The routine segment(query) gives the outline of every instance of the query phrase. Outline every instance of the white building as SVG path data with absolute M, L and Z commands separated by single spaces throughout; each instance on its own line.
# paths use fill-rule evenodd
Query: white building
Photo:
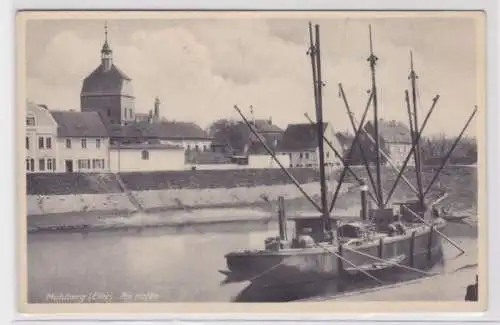
M 50 113 L 45 107 L 37 105 L 28 101 L 26 103 L 26 134 L 25 143 L 26 153 L 25 168 L 27 173 L 38 173 L 55 172 L 59 166 L 57 162 L 57 124 Z
M 280 145 L 277 151 L 282 154 L 288 155 L 290 160 L 289 167 L 308 167 L 319 168 L 319 143 L 317 135 L 317 128 L 315 124 L 306 123 L 308 124 L 290 124 L 285 131 Z M 340 159 L 335 154 L 325 140 L 324 143 L 324 156 L 326 165 L 332 167 L 342 166 Z M 324 125 L 324 133 L 325 137 L 341 155 L 342 148 L 330 124 L 325 122 Z
M 111 145 L 109 149 L 110 165 L 110 171 L 115 173 L 122 172 L 160 171 L 177 170 L 181 170 L 185 169 L 185 161 L 184 149 L 180 146 L 176 146 L 161 144 L 141 144 L 117 144 Z
M 56 142 L 57 152 L 57 172 L 100 172 L 109 171 L 109 138 L 106 129 L 97 112 L 52 111 L 50 111 L 51 115 L 57 124 L 57 138 Z
M 248 168 L 264 169 L 273 168 L 281 168 L 277 162 L 276 162 L 275 158 L 280 162 L 283 167 L 288 168 L 291 163 L 290 156 L 287 154 L 277 153 L 274 158 L 268 154 L 248 154 Z

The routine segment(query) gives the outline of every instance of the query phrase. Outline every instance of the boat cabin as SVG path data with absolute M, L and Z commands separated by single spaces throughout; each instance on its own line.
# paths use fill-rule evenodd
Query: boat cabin
M 293 220 L 295 225 L 295 237 L 298 238 L 301 236 L 306 235 L 312 237 L 315 241 L 319 241 L 323 240 L 325 236 L 323 226 L 323 221 L 321 215 L 310 215 L 308 216 L 293 217 L 289 220 Z M 333 224 L 335 222 L 334 218 L 330 218 Z
M 408 200 L 410 201 L 394 203 L 395 205 L 399 205 L 399 212 L 402 221 L 414 223 L 422 223 L 422 221 L 415 217 L 413 213 L 409 212 L 407 208 L 411 209 L 414 212 L 422 219 L 427 219 L 431 213 L 427 206 L 422 206 L 419 200 Z
M 351 238 L 353 239 L 358 238 L 362 238 L 364 234 L 368 232 L 368 228 L 367 228 L 366 224 L 359 222 L 349 222 L 351 223 L 346 223 L 339 226 L 338 229 L 338 236 L 344 238 Z
M 319 215 L 307 215 L 309 216 L 292 217 L 288 219 L 291 220 L 295 223 L 295 237 L 306 235 L 312 237 L 315 241 L 319 241 L 324 238 L 323 223 L 322 217 Z M 337 221 L 337 236 L 351 238 L 361 238 L 368 229 L 366 222 L 361 221 L 361 219 L 357 219 L 354 217 L 329 217 L 333 224 Z

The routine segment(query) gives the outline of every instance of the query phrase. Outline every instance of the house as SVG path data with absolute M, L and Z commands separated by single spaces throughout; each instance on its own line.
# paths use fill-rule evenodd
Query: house
M 120 172 L 162 171 L 175 170 L 183 170 L 185 166 L 184 148 L 180 146 L 157 143 L 157 144 L 140 143 L 122 144 L 118 143 L 110 145 L 109 150 L 110 171 L 115 173 Z
M 401 166 L 410 152 L 412 146 L 411 133 L 408 127 L 403 122 L 392 120 L 386 120 L 380 119 L 378 124 L 380 139 L 380 148 L 390 157 L 392 162 L 397 166 Z M 371 120 L 365 124 L 365 130 L 375 138 L 374 126 Z M 412 157 L 408 162 L 407 166 L 414 166 L 415 162 Z M 372 147 L 374 148 L 373 142 L 371 142 Z
M 58 125 L 46 107 L 34 103 L 30 101 L 26 101 L 26 133 L 25 142 L 26 156 L 25 165 L 26 173 L 37 173 L 56 172 L 60 166 L 57 160 L 57 140 Z
M 278 126 L 274 125 L 271 118 L 267 120 L 262 119 L 254 120 L 250 122 L 269 148 L 274 151 L 278 146 L 282 139 L 284 131 Z M 242 154 L 247 155 L 251 154 L 253 155 L 268 154 L 265 148 L 262 144 L 260 140 L 249 130 L 247 125 L 241 122 L 241 127 L 245 129 L 245 130 L 248 135 L 248 139 L 242 151 Z
M 281 142 L 276 152 L 288 155 L 290 160 L 289 167 L 310 167 L 319 168 L 319 150 L 316 124 L 306 123 L 308 124 L 290 124 L 285 131 Z M 333 167 L 341 166 L 341 162 L 329 146 L 324 140 L 324 151 L 325 165 Z M 334 133 L 330 123 L 324 122 L 324 135 L 340 154 L 341 146 Z
M 271 117 L 267 120 L 263 119 L 254 120 L 251 122 L 262 139 L 268 148 L 272 150 L 275 156 L 274 159 L 269 153 L 259 139 L 252 133 L 249 134 L 248 142 L 243 151 L 244 155 L 248 158 L 248 168 L 281 168 L 276 162 L 275 158 L 285 167 L 290 166 L 290 158 L 288 154 L 280 153 L 276 151 L 282 140 L 284 131 L 279 127 L 273 124 Z M 249 128 L 245 124 L 244 127 Z
M 57 153 L 56 164 L 58 172 L 101 172 L 109 170 L 109 137 L 106 129 L 98 113 L 94 112 L 58 111 L 48 111 L 57 125 L 57 134 L 56 147 Z

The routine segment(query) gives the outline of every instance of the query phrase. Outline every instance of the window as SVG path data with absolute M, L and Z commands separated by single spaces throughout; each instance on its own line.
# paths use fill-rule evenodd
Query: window
M 39 137 L 39 149 L 43 149 L 44 147 L 44 139 L 43 137 Z
M 52 170 L 52 159 L 47 159 L 47 170 L 50 170 L 48 171 Z
M 66 148 L 71 148 L 72 146 L 71 139 L 66 139 Z
M 142 159 L 145 160 L 149 160 L 149 152 L 150 151 L 144 150 L 142 152 Z
M 303 153 L 300 153 L 299 156 L 300 159 L 304 158 L 303 157 Z
M 26 149 L 29 149 L 30 145 L 29 137 L 26 137 Z
M 329 153 L 331 152 L 327 151 L 326 154 L 326 158 L 329 158 Z
M 187 146 L 187 149 L 188 151 L 191 150 L 191 147 L 189 143 Z
M 92 168 L 95 169 L 104 169 L 105 167 L 104 159 L 93 159 L 92 162 Z
M 56 159 L 52 159 L 52 170 L 55 171 L 56 171 Z
M 39 159 L 39 170 L 41 171 L 45 171 L 45 159 Z
M 109 107 L 107 110 L 107 116 L 110 117 L 111 115 L 111 110 Z
M 132 118 L 133 116 L 133 114 L 132 109 L 129 109 L 129 117 Z
M 309 159 L 309 153 L 305 153 L 305 158 L 308 159 Z
M 195 150 L 198 151 L 199 151 L 199 146 L 197 143 L 195 146 Z
M 203 145 L 203 151 L 207 151 L 207 146 L 205 145 Z
M 52 138 L 48 137 L 46 139 L 46 147 L 47 149 L 51 149 L 52 148 L 51 143 L 51 139 Z
M 90 169 L 90 159 L 79 159 L 78 162 L 78 168 L 81 169 Z
M 98 148 L 98 150 L 101 146 L 101 139 L 96 139 L 96 148 Z
M 34 159 L 30 158 L 32 159 L 27 158 L 29 159 L 26 159 L 26 171 L 30 171 L 32 172 L 34 171 L 35 163 Z
M 87 139 L 83 138 L 81 140 L 81 145 L 82 149 L 85 149 L 87 146 Z
M 33 116 L 28 116 L 26 119 L 26 125 L 29 126 L 35 126 L 36 124 L 35 117 Z

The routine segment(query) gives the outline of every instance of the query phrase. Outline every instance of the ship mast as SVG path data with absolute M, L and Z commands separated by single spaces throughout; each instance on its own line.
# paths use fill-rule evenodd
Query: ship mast
M 321 212 L 323 223 L 325 233 L 331 233 L 332 228 L 327 200 L 327 190 L 325 166 L 324 155 L 324 129 L 322 104 L 322 89 L 323 85 L 321 73 L 320 37 L 320 29 L 318 24 L 315 25 L 315 36 L 313 39 L 312 26 L 309 22 L 310 44 L 310 48 L 308 52 L 311 58 L 312 71 L 313 77 L 313 87 L 315 100 L 316 122 L 316 128 L 318 143 L 319 164 L 320 180 L 321 202 Z
M 375 138 L 376 172 L 376 182 L 377 182 L 375 191 L 377 195 L 378 201 L 378 207 L 383 209 L 384 205 L 382 189 L 381 172 L 381 167 L 380 140 L 378 122 L 379 122 L 378 113 L 378 105 L 377 94 L 376 79 L 375 66 L 378 59 L 374 54 L 373 50 L 372 35 L 372 29 L 370 24 L 369 26 L 369 33 L 370 51 L 370 55 L 367 60 L 370 64 L 372 83 L 371 92 L 373 97 L 372 98 L 373 109 L 374 113 L 373 118 Z
M 416 178 L 417 180 L 418 197 L 421 207 L 425 206 L 424 205 L 424 198 L 422 178 L 421 153 L 420 140 L 420 136 L 416 137 L 412 133 L 412 140 L 415 144 L 415 152 L 414 150 Z M 416 80 L 418 77 L 414 69 L 413 58 L 413 54 L 410 50 L 410 71 L 409 78 L 411 82 L 412 99 L 413 111 L 413 120 L 414 124 L 411 128 L 411 130 L 416 130 L 416 132 L 419 132 L 418 114 L 416 92 Z M 409 113 L 411 115 L 411 109 Z M 412 119 L 410 118 L 410 124 Z

